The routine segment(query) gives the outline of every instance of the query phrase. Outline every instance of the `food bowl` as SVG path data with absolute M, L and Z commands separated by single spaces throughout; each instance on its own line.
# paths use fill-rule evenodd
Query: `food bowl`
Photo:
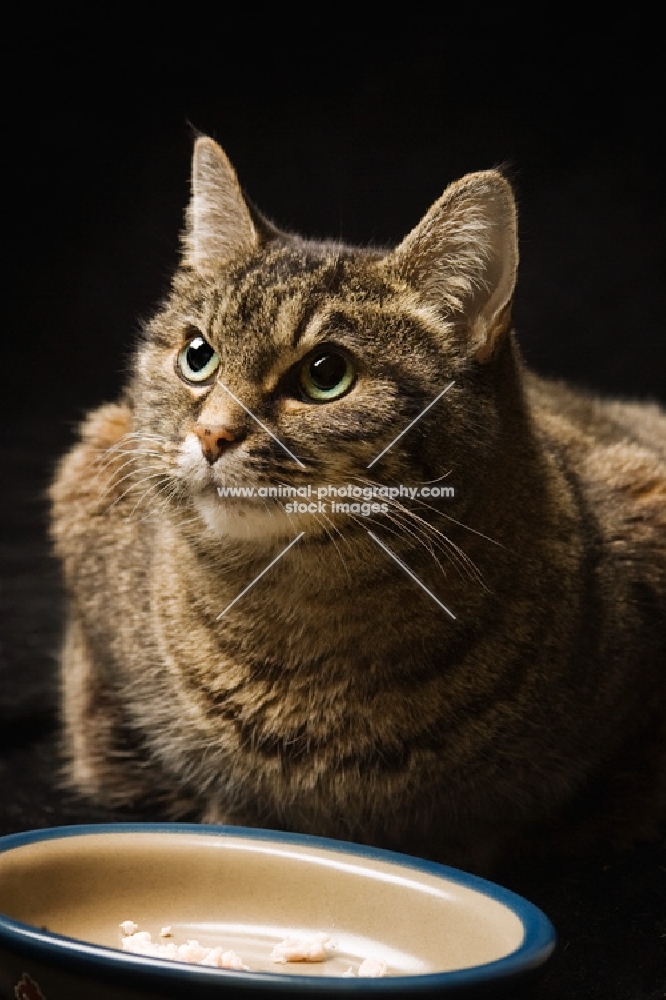
M 153 998 L 272 997 L 388 997 L 501 995 L 538 970 L 554 950 L 555 933 L 547 917 L 531 903 L 504 888 L 458 870 L 395 853 L 332 840 L 254 829 L 176 824 L 112 824 L 39 830 L 0 838 L 0 995 L 15 1000 L 147 1000 Z M 165 924 L 171 927 L 170 939 L 178 945 L 194 938 L 207 948 L 223 947 L 239 955 L 250 971 L 215 969 L 121 951 L 122 921 L 132 921 L 158 941 Z M 271 960 L 272 949 L 286 937 L 316 934 L 329 935 L 325 961 L 278 964 Z M 358 977 L 359 968 L 367 958 L 386 965 L 383 977 Z

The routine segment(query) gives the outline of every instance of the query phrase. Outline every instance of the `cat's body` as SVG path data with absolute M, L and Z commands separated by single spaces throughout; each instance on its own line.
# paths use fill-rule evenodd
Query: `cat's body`
M 515 845 L 570 849 L 605 840 L 617 846 L 654 833 L 666 813 L 666 417 L 655 407 L 598 402 L 526 373 L 507 327 L 517 259 L 513 202 L 508 184 L 495 173 L 472 175 L 450 189 L 395 252 L 365 252 L 279 234 L 246 207 L 224 154 L 208 139 L 197 143 L 185 257 L 170 300 L 146 332 L 124 400 L 94 412 L 83 426 L 81 441 L 63 461 L 53 490 L 55 544 L 64 564 L 71 605 L 63 661 L 65 720 L 74 781 L 86 791 L 114 804 L 152 803 L 156 814 L 283 827 L 399 848 L 483 871 Z M 394 501 L 372 517 L 315 513 L 289 516 L 274 501 L 221 499 L 217 487 L 276 484 L 420 484 L 452 483 L 456 500 Z M 377 541 L 382 541 L 431 592 L 426 594 Z M 415 419 L 416 423 L 368 470 L 374 459 Z M 416 419 L 449 382 L 455 383 L 432 408 Z M 258 582 L 239 595 L 276 558 Z

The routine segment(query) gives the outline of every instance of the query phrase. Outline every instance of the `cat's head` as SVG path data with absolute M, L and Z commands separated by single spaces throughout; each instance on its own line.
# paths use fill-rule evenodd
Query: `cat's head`
M 516 210 L 510 184 L 495 170 L 472 174 L 451 185 L 395 250 L 358 249 L 332 242 L 312 242 L 274 228 L 245 199 L 226 155 L 212 139 L 204 137 L 196 141 L 182 258 L 168 302 L 148 326 L 137 354 L 131 391 L 137 447 L 146 454 L 146 471 L 161 483 L 167 474 L 173 487 L 160 493 L 196 509 L 205 530 L 220 536 L 259 539 L 294 537 L 299 531 L 324 532 L 332 514 L 286 512 L 287 498 L 220 496 L 223 490 L 311 486 L 315 495 L 300 502 L 316 502 L 319 486 L 417 485 L 453 473 L 493 452 L 495 402 L 489 372 L 505 338 L 517 269 Z M 452 381 L 450 391 L 427 409 Z

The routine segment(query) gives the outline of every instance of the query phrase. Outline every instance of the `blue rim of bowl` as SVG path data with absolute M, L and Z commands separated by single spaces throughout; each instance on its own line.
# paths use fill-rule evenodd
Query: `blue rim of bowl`
M 236 989 L 247 988 L 299 993 L 315 990 L 348 994 L 356 992 L 423 993 L 479 987 L 495 980 L 513 980 L 536 971 L 551 957 L 556 945 L 556 932 L 550 920 L 537 906 L 509 889 L 475 875 L 437 863 L 395 852 L 322 837 L 247 827 L 180 823 L 108 823 L 47 828 L 0 836 L 0 854 L 39 841 L 90 835 L 152 833 L 236 837 L 311 848 L 383 862 L 450 881 L 486 896 L 504 905 L 518 917 L 524 928 L 523 942 L 513 951 L 501 959 L 464 969 L 407 976 L 391 976 L 378 979 L 358 979 L 209 969 L 166 960 L 150 959 L 41 930 L 0 914 L 0 945 L 61 967 L 76 961 L 82 975 L 93 966 L 115 982 L 138 987 L 171 978 L 182 985 L 211 985 L 222 977 L 233 981 Z

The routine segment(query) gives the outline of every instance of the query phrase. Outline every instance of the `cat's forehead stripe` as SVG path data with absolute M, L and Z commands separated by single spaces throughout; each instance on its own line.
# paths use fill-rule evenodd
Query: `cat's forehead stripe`
M 340 312 L 340 301 L 335 298 L 341 293 L 344 279 L 344 262 L 338 253 L 334 258 L 323 263 L 321 267 L 312 272 L 307 286 L 302 292 L 303 306 L 299 323 L 293 327 L 290 343 L 295 348 L 305 338 L 314 336 L 336 312 Z
M 295 347 L 309 326 L 312 316 L 316 313 L 323 298 L 330 298 L 341 290 L 343 272 L 339 255 L 330 253 L 323 258 L 282 248 L 251 262 L 243 268 L 242 277 L 232 300 L 222 305 L 222 312 L 227 308 L 244 326 L 256 328 L 257 320 L 275 343 Z
M 220 311 L 234 317 L 245 327 L 255 328 L 258 321 L 265 328 L 270 328 L 277 339 L 289 342 L 294 322 L 298 322 L 300 311 L 298 300 L 302 298 L 304 280 L 309 271 L 318 267 L 320 262 L 312 262 L 308 269 L 304 255 L 280 251 L 270 253 L 252 261 L 244 267 L 241 274 L 234 274 L 235 291 Z M 279 332 L 289 326 L 289 336 L 280 337 Z
M 323 261 L 321 256 L 292 248 L 278 247 L 254 257 L 241 268 L 233 272 L 233 283 L 239 291 L 240 295 L 251 290 L 259 291 L 273 287 L 290 285 L 294 279 L 303 280 L 306 276 L 321 270 Z

